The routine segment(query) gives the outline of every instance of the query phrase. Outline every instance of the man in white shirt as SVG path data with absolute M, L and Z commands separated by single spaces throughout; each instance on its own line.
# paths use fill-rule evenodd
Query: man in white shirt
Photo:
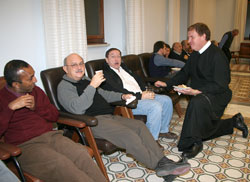
M 163 137 L 172 139 L 176 139 L 177 135 L 173 133 L 169 132 L 169 124 L 172 117 L 173 109 L 172 101 L 168 96 L 164 95 L 158 95 L 150 91 L 146 91 L 145 84 L 140 77 L 127 68 L 125 64 L 121 62 L 121 54 L 120 50 L 115 48 L 110 48 L 106 53 L 106 63 L 104 64 L 103 71 L 106 81 L 100 86 L 104 89 L 123 93 L 128 94 L 132 94 L 137 97 L 138 103 L 137 108 L 132 110 L 134 115 L 147 115 L 147 121 L 146 125 L 157 142 L 159 137 Z

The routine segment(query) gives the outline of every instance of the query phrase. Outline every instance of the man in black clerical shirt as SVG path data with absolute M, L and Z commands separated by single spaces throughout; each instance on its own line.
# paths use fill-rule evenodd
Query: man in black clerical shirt
M 234 127 L 241 131 L 244 138 L 248 137 L 248 129 L 244 121 L 243 116 L 239 113 L 228 119 L 223 120 L 221 118 L 227 105 L 230 101 L 232 96 L 232 92 L 229 88 L 230 78 L 230 71 L 227 59 L 223 52 L 216 46 L 210 42 L 210 31 L 206 24 L 201 23 L 197 23 L 188 27 L 188 41 L 194 51 L 190 56 L 189 60 L 178 74 L 166 83 L 159 81 L 154 84 L 157 86 L 163 86 L 169 89 L 177 85 L 178 87 L 174 89 L 180 93 L 192 96 L 191 97 L 186 113 L 178 146 L 178 150 L 183 152 L 182 154 L 183 158 L 194 158 L 203 148 L 203 141 L 215 138 L 221 136 L 234 133 L 233 132 Z M 183 88 L 182 84 L 186 84 L 190 78 L 190 87 Z

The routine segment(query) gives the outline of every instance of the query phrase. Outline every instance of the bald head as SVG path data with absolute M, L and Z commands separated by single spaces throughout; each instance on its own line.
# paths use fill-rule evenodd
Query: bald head
M 64 58 L 64 63 L 63 70 L 66 72 L 67 76 L 77 81 L 81 80 L 84 75 L 85 71 L 85 67 L 83 59 L 81 56 L 75 53 L 73 53 Z

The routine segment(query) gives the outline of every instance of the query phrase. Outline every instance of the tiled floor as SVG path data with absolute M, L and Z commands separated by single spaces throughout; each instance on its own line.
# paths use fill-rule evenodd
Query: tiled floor
M 242 138 L 240 131 L 235 131 L 233 135 L 224 136 L 216 139 L 205 142 L 203 151 L 197 155 L 194 159 L 190 159 L 191 168 L 190 172 L 175 179 L 175 181 L 202 182 L 218 182 L 222 181 L 227 182 L 231 181 L 244 182 L 250 181 L 250 142 L 249 144 L 250 136 L 246 139 Z M 108 156 L 103 156 L 103 160 L 106 167 L 111 182 L 161 182 L 165 180 L 156 176 L 154 171 L 149 170 L 138 164 L 130 157 L 128 157 L 125 153 L 117 152 Z M 165 149 L 164 154 L 177 162 L 180 158 L 180 154 L 177 149 L 177 140 L 173 140 L 161 139 L 160 141 Z M 179 119 L 176 114 L 175 114 L 172 120 L 171 130 L 179 135 L 182 127 L 182 119 Z M 250 122 L 248 122 L 248 127 L 250 127 Z

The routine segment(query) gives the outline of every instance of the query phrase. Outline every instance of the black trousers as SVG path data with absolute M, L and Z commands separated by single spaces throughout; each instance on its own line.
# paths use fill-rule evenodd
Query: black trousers
M 225 135 L 234 133 L 233 132 L 233 120 L 232 118 L 223 120 L 224 119 L 220 119 L 223 113 L 225 108 L 224 108 L 219 116 L 217 111 L 217 119 L 215 116 L 213 110 L 212 112 L 213 103 L 212 105 L 205 96 L 201 94 L 198 95 L 193 97 L 192 97 L 187 108 L 180 139 L 178 145 L 178 150 L 180 151 L 184 151 L 190 149 L 195 142 L 199 143 L 200 142 L 211 139 L 219 137 Z

